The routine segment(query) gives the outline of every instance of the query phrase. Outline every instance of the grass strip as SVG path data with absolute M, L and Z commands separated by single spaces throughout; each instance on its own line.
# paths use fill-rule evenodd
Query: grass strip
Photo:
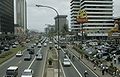
M 1 64 L 6 61 L 13 57 L 17 52 L 21 50 L 22 51 L 27 47 L 22 47 L 19 45 L 18 44 L 17 48 L 13 48 L 8 51 L 7 51 L 1 55 L 0 56 L 0 64 Z

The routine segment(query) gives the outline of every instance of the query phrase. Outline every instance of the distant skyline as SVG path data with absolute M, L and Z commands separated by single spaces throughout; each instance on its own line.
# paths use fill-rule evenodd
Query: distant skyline
M 56 14 L 53 10 L 46 8 L 39 7 L 39 8 L 34 5 L 38 4 L 45 5 L 53 7 L 58 11 L 60 15 L 68 15 L 67 20 L 68 18 L 69 24 L 70 22 L 70 1 L 72 0 L 27 0 L 27 4 L 28 8 L 27 10 L 28 12 L 27 16 L 28 14 L 28 29 L 36 30 L 42 32 L 44 31 L 44 29 L 47 25 L 44 24 L 54 24 L 54 18 L 56 15 Z M 114 10 L 113 14 L 114 12 L 114 17 L 120 17 L 120 7 L 119 9 L 120 5 L 120 0 L 112 0 L 114 1 L 114 5 L 113 6 Z

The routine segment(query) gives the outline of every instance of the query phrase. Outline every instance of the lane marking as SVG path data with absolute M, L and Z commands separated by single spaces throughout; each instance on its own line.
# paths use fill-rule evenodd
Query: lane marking
M 36 58 L 36 55 L 30 64 L 28 68 L 29 70 L 30 68 L 34 62 Z
M 85 63 L 80 60 L 80 62 L 84 65 L 85 65 L 86 68 L 90 70 L 88 71 L 90 71 L 97 77 L 99 77 L 93 70 L 88 67 Z M 79 59 L 68 47 L 67 49 L 71 51 L 70 53 L 73 54 L 79 61 Z
M 66 77 L 65 72 L 62 65 L 61 61 L 59 60 L 60 65 L 63 72 L 63 77 Z M 56 48 L 55 47 L 55 51 L 57 55 L 58 58 L 58 53 Z M 62 48 L 61 47 L 61 49 L 62 49 Z
M 22 61 L 21 59 L 16 65 L 18 66 Z
M 72 62 L 69 58 L 68 55 L 66 55 L 72 65 L 79 75 L 81 77 L 83 77 L 81 74 Z M 63 52 L 64 53 L 65 53 L 63 49 L 61 47 L 61 49 Z
M 63 77 L 66 77 L 65 72 L 62 65 L 61 61 L 59 59 L 59 62 L 61 66 L 61 68 L 63 72 Z

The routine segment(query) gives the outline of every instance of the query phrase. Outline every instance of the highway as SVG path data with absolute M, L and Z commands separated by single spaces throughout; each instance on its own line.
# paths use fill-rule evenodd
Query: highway
M 61 60 L 61 64 L 63 62 L 64 52 L 68 52 L 70 54 L 68 55 L 72 55 L 69 57 L 71 64 L 71 66 L 69 67 L 64 67 L 63 65 L 64 74 L 65 72 L 66 77 L 84 77 L 84 71 L 87 70 L 89 75 L 89 77 L 98 77 L 96 74 L 83 64 L 80 60 L 75 57 L 74 58 L 73 60 L 72 57 L 73 53 L 69 52 L 66 48 L 65 50 L 61 50 L 60 56 Z
M 17 57 L 15 56 L 11 58 L 11 59 L 7 61 L 3 64 L 0 66 L 0 77 L 3 77 L 5 75 L 6 69 L 10 66 L 14 66 L 15 65 L 19 67 L 18 70 L 18 77 L 20 77 L 24 69 L 31 68 L 34 72 L 34 76 L 37 77 L 42 77 L 43 73 L 44 66 L 45 64 L 44 65 L 47 54 L 47 52 L 46 52 L 48 48 L 49 47 L 44 47 L 43 45 L 41 49 L 43 56 L 43 60 L 39 61 L 41 60 L 37 61 L 35 58 L 35 54 L 33 55 L 32 56 L 32 60 L 28 61 L 24 61 L 24 56 L 30 53 L 27 52 L 29 51 L 24 50 L 23 56 L 21 57 Z M 40 49 L 36 47 L 35 47 L 35 53 Z
M 73 53 L 69 52 L 69 50 L 65 49 L 64 51 L 69 53 L 70 56 L 71 54 L 70 59 L 70 60 L 72 64 L 72 66 L 74 66 L 73 70 L 74 69 L 76 69 L 76 70 L 79 75 L 80 76 L 75 76 L 77 77 L 84 77 L 84 73 L 86 69 L 87 70 L 89 75 L 89 77 L 99 77 L 97 75 L 93 73 L 90 69 L 85 66 L 78 58 L 74 57 L 74 59 L 72 59 Z M 66 76 L 67 77 L 72 77 L 72 73 L 69 73 L 68 74 L 71 74 L 69 75 L 71 76 L 67 75 L 67 73 L 68 71 L 65 70 L 67 69 L 64 69 L 66 74 Z M 75 75 L 75 74 L 74 73 L 74 75 Z M 81 76 L 80 75 L 81 73 Z
M 36 60 L 35 56 L 36 58 L 35 54 L 33 55 L 32 56 L 32 60 L 28 61 L 24 61 L 24 56 L 30 53 L 27 52 L 29 51 L 24 50 L 23 56 L 21 57 L 17 57 L 15 56 L 9 60 L 4 63 L 5 64 L 0 65 L 0 71 L 1 69 L 0 73 L 0 77 L 3 77 L 5 74 L 6 70 L 9 66 L 13 66 L 15 65 L 19 67 L 18 73 L 19 71 L 18 77 L 20 77 L 24 69 L 31 68 L 34 72 L 34 77 L 43 77 L 45 64 L 46 62 L 47 55 L 47 51 L 49 47 L 49 43 L 47 46 L 48 47 L 41 46 L 43 47 L 39 48 L 35 47 L 35 53 L 37 53 L 40 49 L 43 55 L 43 60 Z M 61 63 L 63 63 L 64 53 L 64 52 L 68 52 L 71 56 L 70 58 L 69 56 L 70 63 L 71 61 L 71 65 L 72 66 L 68 67 L 63 66 L 63 71 L 66 77 L 84 77 L 84 71 L 87 70 L 89 74 L 89 77 L 99 77 L 87 67 L 78 59 L 75 57 L 74 56 L 74 60 L 71 59 L 73 58 L 71 58 L 73 54 L 74 53 L 69 52 L 69 50 L 65 49 L 63 50 L 62 48 L 60 51 L 60 59 Z M 54 45 L 52 44 L 51 44 L 52 46 Z
M 69 67 L 64 67 L 63 65 L 64 74 L 65 72 L 66 77 L 79 77 L 79 75 L 72 65 Z M 61 50 L 60 52 L 60 58 L 62 64 L 63 62 L 64 54 Z

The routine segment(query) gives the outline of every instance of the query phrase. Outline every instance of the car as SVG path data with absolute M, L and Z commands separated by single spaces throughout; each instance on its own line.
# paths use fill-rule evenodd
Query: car
M 27 51 L 30 51 L 30 48 L 27 48 Z
M 112 56 L 113 54 L 120 55 L 120 50 L 115 50 L 111 52 Z
M 34 54 L 34 48 L 32 48 L 29 50 L 29 54 Z
M 47 43 L 44 43 L 44 47 L 48 46 L 47 45 Z
M 49 41 L 49 44 L 52 44 L 52 41 Z
M 28 39 L 26 39 L 26 43 L 29 43 L 31 41 Z
M 36 47 L 36 43 L 34 43 L 33 46 Z
M 71 66 L 71 64 L 68 58 L 64 58 L 63 62 L 63 66 Z
M 41 43 L 38 43 L 37 47 L 40 48 L 41 48 Z
M 33 70 L 31 69 L 25 69 L 21 76 L 22 77 L 33 77 Z
M 58 48 L 58 46 L 59 45 L 55 44 L 55 48 Z
M 32 48 L 34 48 L 33 44 L 31 47 Z
M 21 57 L 23 55 L 21 51 L 19 51 L 16 55 L 16 57 Z
M 14 44 L 17 45 L 20 43 L 16 41 Z
M 14 44 L 12 47 L 15 48 L 18 46 Z
M 42 54 L 38 54 L 37 56 L 36 54 L 36 60 L 42 60 L 43 56 Z
M 4 51 L 8 51 L 10 48 L 6 46 L 4 47 Z
M 27 54 L 24 58 L 24 61 L 30 60 L 29 61 L 32 59 L 32 56 L 28 54 L 28 56 Z

